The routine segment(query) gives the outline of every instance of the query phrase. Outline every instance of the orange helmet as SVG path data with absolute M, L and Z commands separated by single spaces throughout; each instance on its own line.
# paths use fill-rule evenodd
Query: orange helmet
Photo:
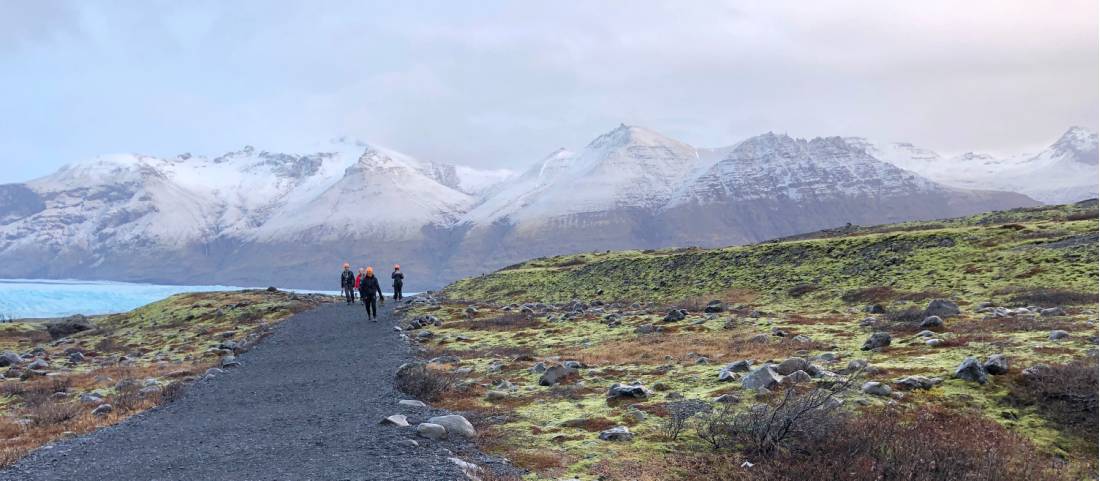
M 371 275 L 373 275 L 373 268 L 371 267 L 367 267 L 366 270 L 366 274 Z

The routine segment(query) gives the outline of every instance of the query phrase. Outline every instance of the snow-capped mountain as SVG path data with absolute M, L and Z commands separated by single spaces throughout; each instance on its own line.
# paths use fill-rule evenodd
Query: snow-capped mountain
M 945 157 L 929 149 L 920 148 L 908 143 L 882 143 L 856 137 L 845 138 L 850 145 L 864 149 L 870 155 L 943 184 L 962 188 L 1004 190 L 1023 193 L 1043 202 L 1052 203 L 1072 202 L 1097 197 L 1100 190 L 1097 179 L 1100 174 L 1100 162 L 1097 149 L 1097 134 L 1080 127 L 1072 127 L 1050 146 L 1037 153 L 998 157 L 985 153 L 967 152 L 958 156 Z
M 427 288 L 532 257 L 587 250 L 725 245 L 749 242 L 852 223 L 866 224 L 944 217 L 1037 204 L 1017 193 L 970 190 L 919 173 L 951 160 L 907 144 L 882 145 L 856 138 L 797 139 L 771 132 L 721 148 L 698 148 L 641 127 L 621 125 L 576 151 L 560 148 L 518 175 L 508 170 L 484 170 L 419 159 L 364 142 L 340 139 L 320 145 L 309 155 L 270 153 L 249 147 L 214 158 L 184 154 L 170 159 L 139 155 L 104 156 L 67 166 L 49 176 L 22 184 L 0 185 L 0 277 L 60 277 L 180 283 L 212 283 L 333 288 L 334 272 L 345 259 L 357 265 L 402 263 L 411 288 Z M 1087 170 L 1089 141 L 1095 157 L 1095 136 L 1073 134 L 1041 154 L 1018 164 L 1051 166 L 1074 162 Z M 972 155 L 966 163 L 1001 162 Z

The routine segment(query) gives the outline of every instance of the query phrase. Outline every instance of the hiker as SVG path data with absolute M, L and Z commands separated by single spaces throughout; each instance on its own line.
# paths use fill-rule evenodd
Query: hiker
M 355 278 L 354 283 L 354 291 L 359 291 L 361 282 L 361 280 L 364 274 L 365 268 L 359 268 L 358 273 Z
M 359 290 L 361 298 L 364 303 L 369 319 L 377 322 L 377 308 L 375 295 L 378 294 L 378 303 L 384 303 L 384 298 L 378 280 L 374 275 L 372 267 L 367 267 L 363 276 L 360 280 L 359 286 Z
M 393 282 L 393 300 L 400 300 L 403 298 L 402 291 L 404 275 L 401 271 L 399 264 L 395 264 L 393 273 L 391 275 Z
M 355 277 L 350 268 L 350 264 L 346 262 L 343 265 L 343 270 L 341 274 L 341 288 L 346 299 L 347 304 L 353 304 L 355 300 L 354 295 L 354 287 Z

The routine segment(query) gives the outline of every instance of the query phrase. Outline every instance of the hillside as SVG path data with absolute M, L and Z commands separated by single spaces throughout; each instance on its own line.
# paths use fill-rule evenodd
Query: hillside
M 806 479 L 826 473 L 849 473 L 837 479 L 901 479 L 895 470 L 920 469 L 908 479 L 962 479 L 966 476 L 989 476 L 993 479 L 1074 479 L 1095 469 L 1097 314 L 1097 202 L 1004 211 L 946 220 L 865 227 L 854 226 L 753 245 L 715 249 L 602 252 L 536 259 L 451 284 L 434 300 L 413 305 L 403 329 L 426 350 L 438 374 L 454 380 L 438 404 L 490 425 L 481 447 L 531 471 L 528 479 Z M 792 406 L 809 406 L 787 428 L 797 432 L 774 440 L 769 419 L 790 419 Z M 1059 469 L 1047 470 L 1051 454 L 1070 461 Z M 848 471 L 853 463 L 867 463 L 867 471 Z M 988 465 L 971 461 L 995 458 L 1002 461 Z M 895 446 L 888 450 L 867 450 L 865 446 Z M 897 453 L 921 452 L 911 460 Z M 929 460 L 943 469 L 929 471 Z

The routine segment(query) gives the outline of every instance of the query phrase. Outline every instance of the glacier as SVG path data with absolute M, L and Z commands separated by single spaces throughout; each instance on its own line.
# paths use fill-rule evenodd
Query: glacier
M 178 293 L 241 290 L 242 287 L 214 285 L 191 285 L 187 286 L 144 284 L 106 281 L 17 279 L 0 279 L 0 320 L 19 319 L 56 318 L 77 314 L 94 315 L 124 312 L 165 298 Z

